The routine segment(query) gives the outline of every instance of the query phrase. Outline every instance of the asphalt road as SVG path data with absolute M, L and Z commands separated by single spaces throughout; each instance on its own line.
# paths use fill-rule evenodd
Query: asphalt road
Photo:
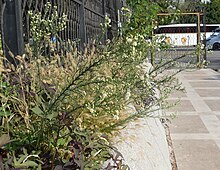
M 159 62 L 160 60 L 166 58 L 164 57 L 174 58 L 172 59 L 185 55 L 186 53 L 186 57 L 182 58 L 183 59 L 178 60 L 179 62 L 185 64 L 183 63 L 188 63 L 188 62 L 196 64 L 197 62 L 197 58 L 195 54 L 195 48 L 174 48 L 167 51 L 163 52 L 162 51 L 157 53 L 158 58 Z M 207 50 L 207 54 L 208 68 L 211 68 L 212 69 L 220 72 L 220 50 L 216 51 L 210 51 L 212 50 L 208 51 Z M 202 55 L 201 58 L 203 57 Z
M 209 68 L 211 68 L 217 71 L 217 70 L 220 71 L 220 50 L 216 51 L 208 51 L 207 54 L 207 61 L 209 62 L 208 67 Z

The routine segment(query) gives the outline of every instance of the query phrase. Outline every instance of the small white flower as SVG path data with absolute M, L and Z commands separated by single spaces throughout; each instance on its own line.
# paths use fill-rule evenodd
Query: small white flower
M 128 43 L 131 43 L 132 41 L 132 39 L 130 38 L 128 38 L 126 39 Z
M 137 42 L 135 40 L 132 45 L 135 46 L 137 46 Z

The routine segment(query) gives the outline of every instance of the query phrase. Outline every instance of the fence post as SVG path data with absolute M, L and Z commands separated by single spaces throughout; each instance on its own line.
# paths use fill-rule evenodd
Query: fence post
M 80 46 L 82 51 L 83 51 L 85 43 L 87 42 L 86 33 L 85 17 L 85 6 L 84 2 L 86 1 L 82 0 L 82 4 L 81 2 L 80 7 L 79 11 L 80 9 L 79 15 L 80 13 L 80 31 L 79 29 L 80 33 Z
M 22 11 L 21 4 L 22 0 L 5 0 L 5 8 L 3 14 L 3 31 L 2 29 L 3 35 L 3 50 L 4 54 L 9 62 L 15 65 L 17 65 L 18 64 L 14 57 L 10 55 L 11 52 L 14 56 L 18 55 L 22 55 L 24 52 L 24 46 L 22 22 Z

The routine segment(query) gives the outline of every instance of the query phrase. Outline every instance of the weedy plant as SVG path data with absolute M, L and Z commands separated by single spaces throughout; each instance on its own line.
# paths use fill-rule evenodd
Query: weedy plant
M 82 53 L 77 50 L 76 46 L 72 46 L 69 51 L 61 54 L 55 51 L 48 56 L 41 52 L 42 47 L 46 41 L 50 48 L 50 35 L 58 37 L 57 32 L 65 28 L 65 24 L 57 26 L 53 26 L 53 21 L 59 18 L 43 20 L 40 14 L 32 18 L 32 37 L 35 43 L 31 47 L 27 46 L 25 55 L 16 57 L 20 64 L 16 68 L 9 64 L 7 68 L 1 65 L 0 88 L 0 96 L 1 100 L 0 115 L 1 126 L 0 131 L 0 142 L 7 136 L 7 142 L 0 143 L 0 147 L 8 153 L 0 158 L 0 164 L 3 169 L 12 169 L 16 168 L 27 169 L 78 169 L 82 170 L 97 169 L 127 169 L 128 167 L 123 164 L 123 156 L 111 145 L 111 141 L 115 134 L 129 122 L 138 118 L 145 116 L 151 116 L 152 111 L 166 107 L 165 100 L 173 89 L 180 90 L 180 85 L 172 75 L 160 76 L 168 66 L 173 66 L 171 61 L 152 67 L 147 71 L 142 67 L 147 58 L 152 44 L 144 39 L 146 37 L 141 34 L 135 33 L 127 29 L 122 36 L 106 44 L 106 46 L 101 48 L 94 44 L 90 44 L 88 48 Z M 136 109 L 136 113 L 130 115 L 125 112 L 125 107 L 131 103 Z M 104 163 L 109 159 L 113 160 L 113 164 L 109 164 L 103 167 Z M 48 26 L 41 33 L 38 29 L 46 25 Z M 160 97 L 156 95 L 158 89 L 161 93 Z

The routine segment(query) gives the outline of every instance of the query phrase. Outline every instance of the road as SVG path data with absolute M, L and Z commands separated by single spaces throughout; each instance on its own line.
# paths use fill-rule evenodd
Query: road
M 159 62 L 165 58 L 172 59 L 185 55 L 187 56 L 179 60 L 178 61 L 183 64 L 185 63 L 185 64 L 190 62 L 191 63 L 197 63 L 197 58 L 195 52 L 195 50 L 196 49 L 188 47 L 190 48 L 176 48 L 165 51 L 161 51 L 157 53 L 158 59 Z M 207 51 L 207 60 L 209 64 L 208 63 L 208 68 L 210 68 L 216 71 L 219 71 L 220 73 L 220 50 L 216 51 Z M 203 57 L 202 55 L 201 58 Z
M 208 68 L 211 68 L 217 71 L 217 70 L 220 71 L 220 51 L 208 51 L 207 54 L 207 59 L 210 63 L 209 62 Z

